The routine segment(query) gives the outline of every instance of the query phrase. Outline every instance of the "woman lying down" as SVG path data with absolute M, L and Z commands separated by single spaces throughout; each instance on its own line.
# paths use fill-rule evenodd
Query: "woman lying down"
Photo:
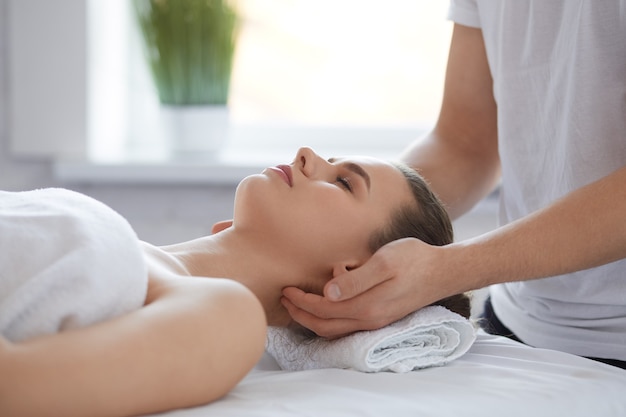
M 452 242 L 452 227 L 444 209 L 419 175 L 407 168 L 372 158 L 334 158 L 326 161 L 309 148 L 301 148 L 292 165 L 281 165 L 244 179 L 237 188 L 232 226 L 212 235 L 170 246 L 158 247 L 139 241 L 127 222 L 107 206 L 80 194 L 57 188 L 17 193 L 0 191 L 0 416 L 129 416 L 203 404 L 219 398 L 235 386 L 257 362 L 264 350 L 267 326 L 288 326 L 291 320 L 280 300 L 283 287 L 296 286 L 321 293 L 324 283 L 337 274 L 363 264 L 382 244 L 411 236 L 437 246 Z M 440 301 L 461 314 L 469 316 L 469 300 L 463 295 Z

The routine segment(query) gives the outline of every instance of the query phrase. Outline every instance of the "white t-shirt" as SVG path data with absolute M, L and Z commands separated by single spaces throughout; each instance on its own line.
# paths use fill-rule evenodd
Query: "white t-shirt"
M 626 0 L 498 0 L 453 0 L 448 16 L 458 24 L 481 28 L 494 84 L 493 89 L 498 108 L 498 135 L 502 172 L 500 223 L 506 224 L 548 205 L 569 192 L 605 176 L 626 165 Z M 525 342 L 534 346 L 550 348 L 585 356 L 626 360 L 626 259 L 599 267 L 567 275 L 538 280 L 497 285 L 491 288 L 492 303 L 500 320 Z M 601 213 L 587 213 L 592 217 Z

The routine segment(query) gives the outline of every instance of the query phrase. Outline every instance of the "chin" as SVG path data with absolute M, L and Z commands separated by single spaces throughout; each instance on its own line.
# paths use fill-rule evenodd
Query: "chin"
M 234 207 L 233 216 L 234 218 L 241 217 L 242 219 L 259 217 L 257 211 L 255 208 L 262 207 L 265 198 L 266 191 L 263 186 L 260 186 L 259 181 L 260 180 L 259 175 L 253 175 L 245 178 L 239 183 L 236 189 L 234 199 Z
M 283 210 L 281 201 L 283 197 L 281 193 L 277 192 L 275 184 L 272 184 L 268 177 L 260 174 L 256 174 L 244 178 L 238 185 L 235 192 L 234 201 L 234 212 L 241 216 L 250 217 L 256 222 L 261 218 L 270 217 L 279 217 Z

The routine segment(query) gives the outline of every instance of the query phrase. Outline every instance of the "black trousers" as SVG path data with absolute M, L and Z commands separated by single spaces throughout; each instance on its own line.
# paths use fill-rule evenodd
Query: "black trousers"
M 481 327 L 489 334 L 504 336 L 513 340 L 523 343 L 515 334 L 502 323 L 494 312 L 490 297 L 488 297 L 485 302 L 483 312 L 479 322 Z M 620 368 L 626 370 L 626 361 L 611 359 L 588 357 L 587 358 Z

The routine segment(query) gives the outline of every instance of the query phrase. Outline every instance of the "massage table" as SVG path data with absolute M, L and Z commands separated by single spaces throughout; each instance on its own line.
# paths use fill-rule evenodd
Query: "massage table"
M 479 329 L 476 341 L 464 356 L 446 365 L 405 373 L 366 373 L 341 369 L 323 369 L 294 372 L 282 371 L 267 352 L 245 379 L 223 398 L 210 404 L 153 415 L 172 417 L 283 417 L 306 416 L 362 417 L 366 416 L 413 417 L 422 416 L 435 417 L 488 416 L 501 417 L 560 416 L 575 417 L 626 417 L 626 371 L 618 368 L 562 352 L 530 347 L 503 337 L 488 335 Z

